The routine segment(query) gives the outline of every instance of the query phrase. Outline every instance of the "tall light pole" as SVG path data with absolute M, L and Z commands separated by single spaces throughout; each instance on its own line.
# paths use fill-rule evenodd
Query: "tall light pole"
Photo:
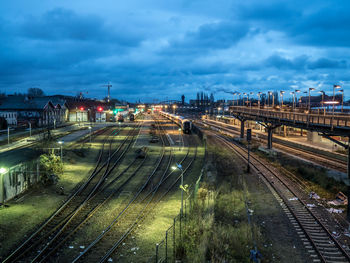
M 281 101 L 281 110 L 283 107 L 283 94 L 286 92 L 284 91 L 280 91 Z
M 61 161 L 63 164 L 63 147 L 62 149 L 64 141 L 58 141 L 58 143 L 60 146 L 60 155 Z
M 300 93 L 301 91 L 297 89 L 293 92 L 295 92 L 295 96 L 296 104 L 295 102 L 295 107 L 296 109 L 298 105 L 297 102 L 298 102 L 297 97 L 297 93 Z
M 181 172 L 181 214 L 180 212 L 182 218 L 183 210 L 183 186 L 184 188 L 183 183 L 183 174 L 184 172 L 181 164 L 176 163 L 176 166 L 172 166 L 173 171 L 174 170 L 179 169 Z
M 244 106 L 245 104 L 244 96 L 247 96 L 247 93 L 243 93 L 243 102 Z
M 308 110 L 310 114 L 311 108 L 311 91 L 314 91 L 316 89 L 314 88 L 309 88 L 309 97 Z
M 292 109 L 294 112 L 295 104 L 295 92 L 294 91 L 289 93 L 293 95 L 293 103 L 292 106 L 293 104 Z
M 173 105 L 173 114 L 175 114 L 176 106 L 177 105 Z
M 250 98 L 250 109 L 252 106 L 252 96 Z M 248 94 L 253 95 L 255 93 L 251 92 Z M 249 98 L 249 97 L 248 96 L 248 98 Z
M 325 92 L 324 91 L 320 91 L 318 92 L 322 94 L 322 97 L 321 102 L 324 114 L 322 115 L 325 115 L 325 111 L 324 98 Z
M 272 94 L 272 110 L 274 107 L 274 96 L 273 92 L 269 91 L 269 98 Z
M 344 90 L 342 89 L 337 92 L 340 92 L 342 93 L 342 97 L 341 108 L 341 112 L 343 112 L 343 106 L 344 94 Z
M 89 136 L 90 138 L 89 139 L 91 144 L 91 137 L 92 127 L 90 126 L 88 127 L 89 131 Z
M 335 104 L 335 89 L 339 89 L 342 87 L 339 85 L 333 85 L 333 114 L 334 116 Z
M 181 144 L 181 128 L 178 129 L 179 133 L 179 150 L 180 152 Z

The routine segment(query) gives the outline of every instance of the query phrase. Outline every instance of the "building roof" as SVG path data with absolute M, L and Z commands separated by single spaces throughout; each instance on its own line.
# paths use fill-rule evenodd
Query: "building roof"
M 0 100 L 0 110 L 43 110 L 48 107 L 54 108 L 54 106 L 51 101 L 44 97 L 33 98 L 29 98 L 24 96 L 8 96 Z

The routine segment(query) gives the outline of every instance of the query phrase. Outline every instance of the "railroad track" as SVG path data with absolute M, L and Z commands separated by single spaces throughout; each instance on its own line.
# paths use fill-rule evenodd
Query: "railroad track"
M 292 183 L 283 177 L 266 162 L 256 157 L 252 154 L 251 157 L 251 166 L 255 171 L 264 181 L 282 207 L 301 239 L 313 262 L 350 262 L 350 257 L 348 253 L 328 229 L 325 225 L 322 219 L 319 218 L 313 210 L 313 205 L 309 206 L 310 201 L 306 196 L 302 194 L 294 188 Z M 216 138 L 233 151 L 244 160 L 247 160 L 247 150 L 232 142 L 229 142 L 224 136 L 210 133 Z
M 338 159 L 326 156 L 302 149 L 297 149 L 283 144 L 279 142 L 274 142 L 274 148 L 278 149 L 284 152 L 284 153 L 308 160 L 317 164 L 319 164 L 325 167 L 345 173 L 347 172 L 347 163 Z M 240 135 L 239 131 L 232 128 L 224 127 L 221 125 L 216 124 L 211 121 L 209 122 L 203 121 L 201 122 L 205 124 L 213 127 L 226 133 L 231 134 Z
M 173 171 L 169 172 L 170 165 L 172 161 L 171 148 L 167 148 L 170 154 L 168 160 L 164 162 L 165 168 L 162 172 L 160 168 L 162 160 L 164 160 L 165 151 L 165 147 L 170 145 L 160 125 L 158 128 L 162 133 L 161 137 L 163 150 L 158 162 L 155 168 L 147 178 L 144 184 L 139 189 L 122 211 L 118 214 L 110 225 L 105 229 L 102 232 L 84 251 L 73 260 L 73 262 L 77 262 L 87 257 L 88 257 L 90 261 L 97 262 L 103 262 L 108 260 L 123 241 L 125 241 L 138 225 L 155 206 L 168 191 L 173 187 L 175 183 L 173 183 L 170 188 L 166 191 L 162 197 L 158 198 L 157 193 L 160 188 L 165 185 L 164 182 L 169 179 Z M 155 185 L 151 186 L 149 182 L 159 180 Z M 188 152 L 181 161 L 182 163 L 188 155 Z M 179 180 L 180 176 L 176 178 L 175 182 Z M 100 253 L 104 250 L 104 254 Z M 156 175 L 158 171 L 158 177 Z M 160 124 L 156 121 L 158 125 Z M 116 242 L 112 240 L 117 240 Z
M 110 170 L 109 167 L 112 159 L 121 149 L 127 140 L 128 136 L 112 154 L 111 152 L 111 148 L 113 141 L 113 137 L 112 138 L 109 143 L 108 156 L 107 160 L 101 161 L 106 158 L 105 141 L 100 152 L 99 157 L 94 170 L 86 181 L 82 184 L 76 187 L 75 191 L 57 211 L 36 231 L 15 250 L 10 256 L 6 258 L 4 262 L 11 262 L 26 261 L 39 262 L 45 257 L 45 253 L 49 253 L 52 249 L 52 244 L 61 236 L 65 229 L 69 229 L 70 224 L 73 220 L 83 209 L 89 200 L 103 183 Z M 114 130 L 111 135 L 116 135 L 119 131 Z

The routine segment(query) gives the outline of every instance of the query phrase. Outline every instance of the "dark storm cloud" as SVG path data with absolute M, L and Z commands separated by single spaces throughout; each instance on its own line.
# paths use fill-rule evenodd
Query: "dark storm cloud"
M 333 83 L 343 81 L 347 85 L 350 80 L 348 65 L 350 58 L 350 17 L 348 13 L 350 5 L 347 1 L 319 0 L 302 1 L 256 0 L 239 1 L 219 0 L 215 2 L 204 0 L 162 2 L 157 0 L 147 2 L 136 0 L 116 3 L 112 0 L 88 1 L 73 1 L 63 0 L 54 5 L 50 2 L 35 0 L 30 1 L 15 0 L 4 3 L 0 13 L 0 91 L 25 91 L 28 87 L 40 85 L 47 93 L 71 93 L 80 90 L 88 90 L 91 96 L 104 97 L 106 90 L 100 86 L 108 81 L 113 83 L 112 96 L 133 100 L 141 98 L 147 92 L 147 97 L 174 98 L 185 94 L 187 98 L 194 97 L 196 92 L 203 90 L 223 97 L 236 90 L 243 92 L 288 89 L 295 86 L 305 88 L 323 83 L 324 89 L 331 88 Z
M 79 15 L 73 11 L 62 8 L 56 8 L 47 12 L 40 17 L 28 16 L 20 27 L 20 32 L 24 37 L 52 41 L 62 41 L 66 40 L 81 41 L 92 41 L 100 43 L 103 42 L 113 42 L 119 45 L 136 46 L 140 43 L 141 39 L 140 37 L 132 34 L 132 32 L 126 32 L 121 28 L 109 27 L 105 25 L 104 21 L 100 16 L 92 15 Z
M 246 24 L 227 21 L 223 21 L 221 22 L 207 23 L 202 25 L 196 30 L 187 32 L 184 36 L 179 39 L 175 39 L 170 42 L 170 46 L 165 49 L 164 53 L 172 53 L 175 55 L 180 54 L 184 54 L 188 53 L 190 54 L 203 52 L 203 50 L 208 50 L 225 49 L 230 47 L 234 45 L 249 33 L 249 28 Z
M 278 55 L 271 55 L 265 62 L 266 65 L 272 67 L 283 70 L 290 70 L 288 69 L 295 70 L 301 70 L 305 68 L 308 58 L 304 55 L 297 57 L 293 59 L 284 58 Z
M 309 69 L 313 70 L 320 69 L 347 69 L 347 60 L 335 60 L 324 58 L 320 58 L 316 60 L 311 60 L 308 56 L 304 55 L 291 59 L 282 57 L 277 54 L 275 54 L 266 59 L 263 64 L 270 67 L 274 67 L 278 69 L 285 70 L 304 70 Z

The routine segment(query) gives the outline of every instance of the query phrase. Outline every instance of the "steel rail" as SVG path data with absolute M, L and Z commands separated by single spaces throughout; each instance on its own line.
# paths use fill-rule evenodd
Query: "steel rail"
M 127 137 L 118 148 L 118 149 L 111 154 L 111 143 L 109 150 L 109 156 L 105 163 L 106 165 L 106 169 L 102 176 L 100 177 L 98 181 L 94 186 L 94 187 L 80 204 L 71 214 L 66 220 L 60 228 L 53 237 L 51 237 L 45 245 L 35 257 L 32 261 L 33 262 L 37 261 L 42 262 L 43 261 L 38 259 L 43 256 L 50 247 L 51 244 L 59 238 L 72 221 L 87 204 L 90 199 L 94 196 L 96 192 L 104 182 L 107 177 L 115 167 L 117 164 L 125 154 L 132 142 L 132 139 L 129 143 L 118 157 L 116 161 L 114 161 L 113 167 L 109 170 L 110 163 L 114 155 L 119 152 L 129 138 L 131 133 L 137 128 L 134 128 L 134 130 L 130 131 Z
M 270 183 L 270 181 L 267 177 L 255 163 L 254 165 L 254 161 L 256 162 L 271 174 L 292 194 L 298 198 L 298 200 L 301 204 L 316 222 L 321 226 L 322 230 L 326 233 L 328 238 L 332 241 L 346 260 L 350 261 L 350 255 L 345 251 L 341 245 L 333 236 L 315 214 L 311 210 L 304 201 L 303 202 L 296 193 L 276 172 L 272 171 L 269 167 L 256 157 L 251 155 L 253 167 L 262 174 L 269 184 L 276 192 L 283 201 L 298 223 L 300 227 L 301 227 L 313 246 L 316 252 L 319 256 L 323 262 L 333 262 L 333 261 L 325 259 L 325 252 L 323 253 L 321 252 L 319 247 L 311 236 L 308 230 L 306 230 L 304 226 L 296 212 L 294 206 L 290 205 L 286 197 L 274 184 Z M 227 142 L 227 139 L 221 136 L 215 135 L 216 137 L 221 139 L 224 143 L 237 153 L 240 157 L 246 160 L 245 154 L 237 150 L 234 146 L 238 147 L 245 153 L 246 150 L 240 146 L 236 144 L 231 142 Z
M 102 147 L 100 150 L 97 162 L 93 171 L 86 181 L 82 184 L 77 186 L 78 188 L 77 190 L 72 192 L 72 193 L 67 199 L 42 225 L 23 242 L 22 242 L 20 246 L 16 248 L 16 250 L 11 253 L 8 257 L 4 259 L 4 263 L 16 261 L 18 257 L 17 258 L 17 254 L 27 246 L 33 239 L 35 237 L 60 213 L 61 213 L 63 209 L 67 207 L 67 206 L 71 201 L 74 198 L 84 190 L 85 188 L 96 174 L 96 171 L 101 162 L 102 157 L 106 140 L 104 140 Z

